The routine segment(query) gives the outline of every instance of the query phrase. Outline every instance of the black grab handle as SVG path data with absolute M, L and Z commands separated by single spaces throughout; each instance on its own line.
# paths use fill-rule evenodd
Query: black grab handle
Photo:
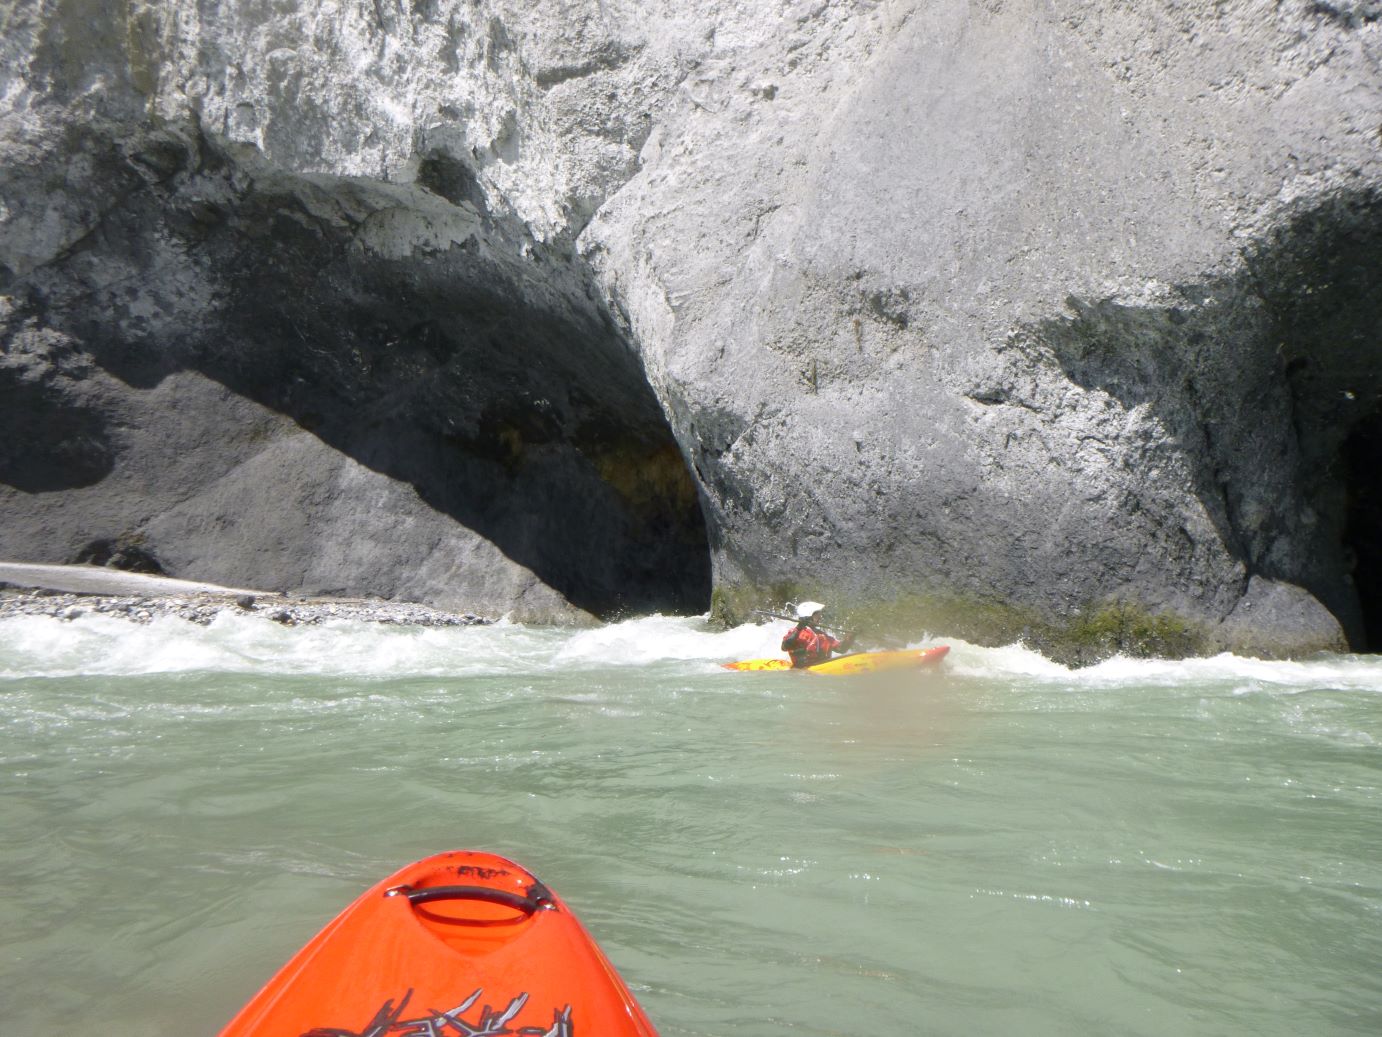
M 538 882 L 528 888 L 527 895 L 490 887 L 462 885 L 426 887 L 418 889 L 400 887 L 388 891 L 388 895 L 405 895 L 411 904 L 417 905 L 439 900 L 478 900 L 510 907 L 529 915 L 540 909 L 550 909 L 555 906 L 548 890 Z

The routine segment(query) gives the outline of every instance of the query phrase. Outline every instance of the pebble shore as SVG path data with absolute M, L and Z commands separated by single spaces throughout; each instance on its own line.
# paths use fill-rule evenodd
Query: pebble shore
M 202 625 L 210 624 L 221 613 L 259 616 L 286 626 L 316 625 L 337 619 L 408 626 L 443 627 L 483 625 L 493 621 L 470 613 L 453 613 L 423 605 L 366 599 L 295 598 L 278 595 L 250 595 L 196 594 L 176 596 L 98 595 L 42 590 L 0 588 L 0 618 L 19 616 L 46 616 L 70 621 L 85 615 L 106 615 L 138 623 L 171 616 Z

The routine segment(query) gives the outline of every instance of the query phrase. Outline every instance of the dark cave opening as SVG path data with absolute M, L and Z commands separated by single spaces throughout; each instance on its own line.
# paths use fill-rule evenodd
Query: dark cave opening
M 583 260 L 566 244 L 536 242 L 514 218 L 489 214 L 471 173 L 461 162 L 428 156 L 413 186 L 305 177 L 272 168 L 253 152 L 225 148 L 186 127 L 176 132 L 174 159 L 151 187 L 111 141 L 93 138 L 89 151 L 122 195 L 104 215 L 100 229 L 60 262 L 35 271 L 14 289 L 19 309 L 136 396 L 177 372 L 192 371 L 284 417 L 351 460 L 412 488 L 428 507 L 484 539 L 579 608 L 602 618 L 651 613 L 698 614 L 710 607 L 710 543 L 697 487 L 627 332 L 608 312 Z M 79 423 L 83 412 L 63 400 L 48 425 L 66 421 L 62 456 L 44 456 L 39 486 L 24 453 L 0 446 L 0 479 L 20 490 L 69 489 L 99 482 L 115 462 L 97 435 L 113 418 L 102 412 L 91 431 Z M 139 529 L 140 518 L 113 512 L 85 536 L 91 561 L 107 561 L 106 539 Z M 209 422 L 186 447 L 222 457 L 241 432 Z M 353 593 L 392 595 L 392 586 L 354 584 L 345 570 L 330 575 Z M 433 222 L 453 229 L 444 244 L 426 234 Z M 285 522 L 283 534 L 297 545 L 303 534 Z M 424 557 L 434 544 L 423 536 L 414 555 Z
M 234 293 L 217 338 L 240 340 L 232 354 L 204 344 L 196 367 L 234 391 L 288 415 L 318 438 L 375 471 L 412 485 L 431 507 L 488 540 L 578 607 L 604 619 L 645 613 L 696 614 L 707 610 L 711 591 L 709 543 L 695 485 L 633 350 L 614 326 L 590 312 L 535 303 L 493 269 L 468 270 L 441 261 L 408 267 L 356 258 L 326 263 L 322 278 L 252 276 Z
M 1271 316 L 1279 361 L 1290 392 L 1293 425 L 1300 446 L 1303 498 L 1321 515 L 1320 539 L 1311 555 L 1321 564 L 1313 582 L 1301 580 L 1343 623 L 1354 651 L 1378 651 L 1382 646 L 1382 405 L 1382 233 L 1382 193 L 1368 189 L 1329 195 L 1282 223 L 1251 259 L 1251 268 Z
M 1354 647 L 1367 653 L 1382 650 L 1382 409 L 1355 427 L 1343 447 L 1347 497 L 1347 511 L 1343 542 L 1354 560 L 1352 577 L 1361 606 L 1364 643 Z
M 223 325 L 227 336 L 256 328 L 235 356 L 209 349 L 199 357 L 198 368 L 235 391 L 288 415 L 323 441 L 373 470 L 410 484 L 431 507 L 488 540 L 578 607 L 604 619 L 648 613 L 699 614 L 709 607 L 711 584 L 708 538 L 696 486 L 634 352 L 613 325 L 581 310 L 535 305 L 488 269 L 476 276 L 448 264 L 408 267 L 362 262 L 357 258 L 315 284 L 287 291 L 257 278 L 241 289 Z M 316 353 L 297 348 L 303 340 L 332 345 Z

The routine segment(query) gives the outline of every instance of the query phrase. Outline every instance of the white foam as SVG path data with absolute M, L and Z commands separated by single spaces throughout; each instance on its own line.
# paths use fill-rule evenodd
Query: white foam
M 1038 684 L 1057 684 L 1076 689 L 1120 686 L 1234 685 L 1249 691 L 1265 688 L 1303 691 L 1323 689 L 1382 691 L 1382 655 L 1332 655 L 1304 660 L 1265 660 L 1228 654 L 1179 660 L 1117 656 L 1087 667 L 1073 668 L 1052 661 L 1023 646 L 983 647 L 952 639 L 947 664 L 952 674 L 989 678 L 1020 679 Z
M 261 617 L 224 613 L 204 627 L 170 616 L 142 625 L 107 616 L 85 615 L 71 621 L 31 615 L 0 620 L 0 677 L 131 675 L 206 671 L 263 674 L 403 677 L 533 673 L 614 666 L 645 666 L 663 662 L 719 662 L 779 653 L 780 629 L 750 625 L 726 631 L 711 629 L 705 617 L 684 618 L 653 616 L 583 630 L 531 627 L 506 622 L 486 626 L 435 628 L 393 626 L 351 621 L 288 628 Z
M 647 665 L 668 661 L 698 661 L 713 663 L 781 654 L 780 641 L 787 626 L 747 625 L 725 630 L 712 628 L 705 617 L 683 618 L 654 615 L 582 631 L 571 637 L 557 653 L 556 662 L 565 665 Z
M 133 675 L 205 671 L 241 673 L 401 677 L 527 671 L 551 655 L 561 633 L 505 624 L 481 627 L 439 628 L 404 627 L 346 621 L 288 628 L 264 618 L 225 613 L 204 627 L 170 616 L 142 625 L 96 614 L 67 621 L 45 617 L 17 617 L 0 621 L 0 676 Z
M 651 616 L 579 630 L 533 627 L 507 623 L 473 627 L 425 628 L 342 621 L 313 626 L 285 627 L 262 617 L 225 613 L 206 627 L 168 616 L 143 625 L 92 613 L 73 620 L 28 616 L 0 619 L 0 677 L 123 675 L 209 671 L 254 674 L 403 677 L 543 673 L 561 670 L 676 664 L 704 671 L 730 660 L 778 656 L 786 623 L 751 624 L 725 630 L 712 627 L 706 617 Z M 1221 685 L 1228 689 L 1302 691 L 1322 689 L 1382 691 L 1382 656 L 1330 656 L 1300 661 L 1270 661 L 1226 655 L 1186 660 L 1114 658 L 1087 668 L 1068 668 L 1020 645 L 982 647 L 959 640 L 927 638 L 911 646 L 951 645 L 944 669 L 954 676 L 1004 680 L 1022 685 L 1084 689 L 1127 686 Z

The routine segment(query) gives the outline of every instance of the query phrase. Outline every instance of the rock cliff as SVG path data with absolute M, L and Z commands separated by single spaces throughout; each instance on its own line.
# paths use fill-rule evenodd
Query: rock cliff
M 450 0 L 119 5 L 21 0 L 3 14 L 0 422 L 0 556 L 33 562 L 136 556 L 174 575 L 275 588 L 377 594 L 540 618 L 664 608 L 723 613 L 796 595 L 823 598 L 863 619 L 990 640 L 1023 636 L 1070 660 L 1120 648 L 1281 654 L 1382 644 L 1382 292 L 1382 6 L 1374 2 L 1025 0 L 797 3 Z

